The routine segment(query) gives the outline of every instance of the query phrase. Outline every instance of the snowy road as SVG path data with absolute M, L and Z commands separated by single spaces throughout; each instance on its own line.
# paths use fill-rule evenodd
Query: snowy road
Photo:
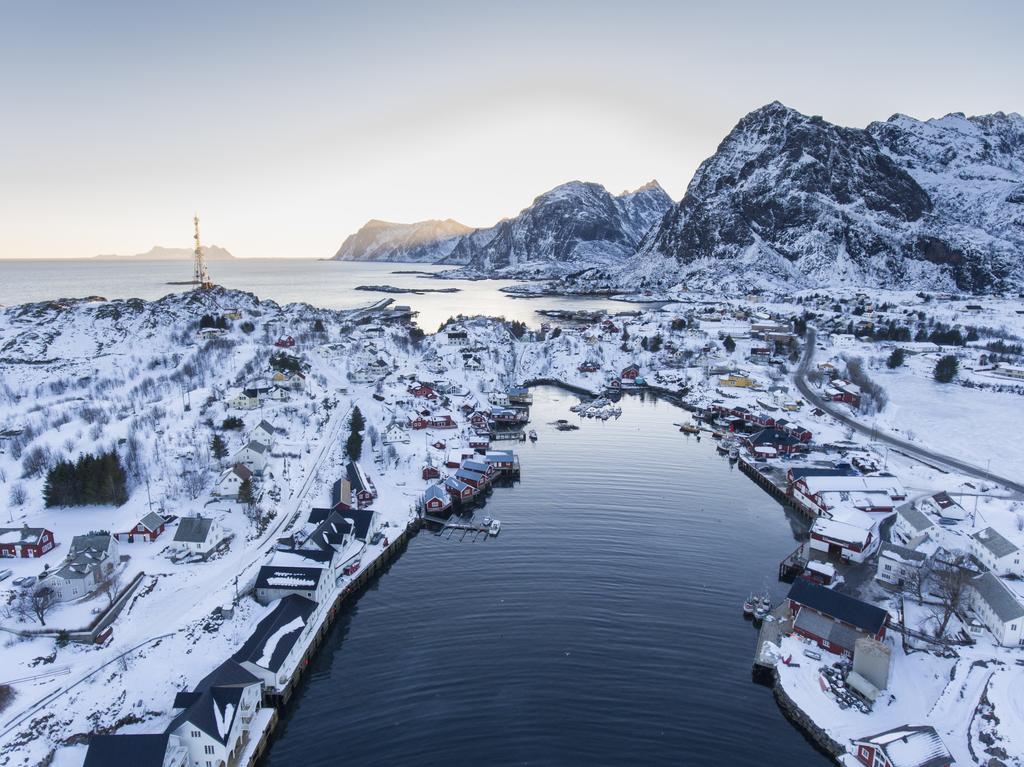
M 1024 484 L 1006 478 L 969 463 L 957 459 L 919 446 L 890 435 L 846 415 L 833 405 L 823 399 L 811 388 L 806 379 L 806 374 L 812 360 L 816 344 L 816 331 L 809 327 L 805 341 L 805 353 L 794 375 L 794 381 L 801 394 L 811 403 L 842 423 L 874 440 L 899 449 L 912 457 L 981 479 L 992 481 L 1003 485 L 1019 493 L 1024 494 Z

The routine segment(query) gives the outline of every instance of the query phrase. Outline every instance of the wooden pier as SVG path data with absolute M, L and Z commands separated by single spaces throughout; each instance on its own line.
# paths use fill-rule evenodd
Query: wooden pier
M 809 553 L 807 549 L 807 544 L 802 544 L 790 554 L 780 563 L 779 568 L 778 580 L 783 582 L 792 583 L 804 570 L 809 560 Z
M 435 532 L 435 536 L 441 536 L 448 532 L 447 538 L 450 538 L 461 532 L 460 541 L 465 539 L 467 535 L 472 534 L 471 540 L 475 540 L 478 535 L 482 534 L 486 536 L 490 533 L 490 527 L 481 524 L 473 523 L 452 522 L 446 519 L 425 515 L 421 518 L 426 522 L 441 526 L 439 530 Z
M 746 458 L 742 456 L 738 459 L 739 470 L 747 476 L 785 507 L 797 508 L 787 494 L 785 488 L 780 486 L 769 476 Z
M 764 646 L 769 643 L 779 646 L 782 637 L 792 631 L 792 620 L 789 614 L 788 600 L 784 600 L 781 604 L 775 607 L 761 625 L 756 643 L 753 662 L 753 675 L 756 680 L 773 678 L 774 668 L 774 661 L 768 661 L 763 656 Z

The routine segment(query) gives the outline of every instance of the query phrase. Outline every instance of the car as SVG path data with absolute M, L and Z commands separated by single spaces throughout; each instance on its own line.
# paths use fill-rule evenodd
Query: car
M 12 573 L 11 569 L 0 570 L 0 581 L 6 580 L 7 578 L 11 577 Z
M 26 579 L 25 575 L 12 580 L 11 584 L 14 586 L 21 586 Z
M 26 588 L 33 586 L 37 580 L 37 576 L 25 576 L 20 580 L 22 581 L 21 585 Z
M 343 575 L 352 575 L 360 569 L 361 563 L 359 560 L 348 565 L 343 568 Z

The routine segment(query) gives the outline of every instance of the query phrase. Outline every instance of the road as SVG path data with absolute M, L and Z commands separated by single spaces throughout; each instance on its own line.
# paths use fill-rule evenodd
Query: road
M 323 430 L 318 451 L 300 488 L 288 504 L 288 513 L 280 513 L 275 524 L 263 533 L 258 544 L 250 548 L 246 562 L 233 574 L 241 576 L 264 561 L 267 553 L 275 546 L 279 531 L 283 528 L 287 532 L 293 527 L 307 495 L 313 485 L 325 459 L 339 442 L 341 431 L 356 403 L 353 399 L 347 411 L 337 408 Z M 181 624 L 186 625 L 198 614 L 209 612 L 215 605 L 230 602 L 233 594 L 234 578 L 222 578 L 219 586 L 211 588 L 211 581 L 218 580 L 214 575 L 177 591 L 177 598 L 184 603 L 180 613 L 185 619 Z M 162 627 L 165 633 L 143 639 L 132 647 L 84 673 L 72 682 L 59 686 L 6 721 L 0 731 L 0 738 L 6 737 L 11 731 L 40 710 L 43 705 L 49 706 L 55 701 L 83 683 L 116 660 L 160 639 L 171 636 L 176 632 L 166 633 L 166 627 Z
M 807 381 L 806 376 L 816 348 L 816 331 L 809 327 L 806 334 L 804 355 L 794 375 L 794 383 L 806 400 L 827 413 L 842 423 L 878 442 L 894 447 L 909 455 L 922 461 L 935 464 L 948 470 L 962 473 L 973 477 L 998 483 L 1019 493 L 1024 493 L 1024 483 L 1014 481 L 972 464 L 904 440 L 866 425 L 847 414 L 834 404 L 823 399 L 814 391 Z

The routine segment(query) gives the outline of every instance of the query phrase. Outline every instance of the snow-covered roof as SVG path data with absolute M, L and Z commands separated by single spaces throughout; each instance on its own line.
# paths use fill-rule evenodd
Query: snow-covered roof
M 934 524 L 926 515 L 909 503 L 897 508 L 897 514 L 912 527 L 918 532 L 923 532 L 935 526 Z
M 990 552 L 994 557 L 999 558 L 1010 555 L 1018 551 L 1018 547 L 991 527 L 987 527 L 972 534 L 971 538 Z
M 47 532 L 46 528 L 29 527 L 25 526 L 20 528 L 0 528 L 0 544 L 34 545 L 38 544 L 43 533 Z
M 276 673 L 281 667 L 291 650 L 300 637 L 309 617 L 316 609 L 317 603 L 305 597 L 292 594 L 279 600 L 272 611 L 262 619 L 242 646 L 231 658 L 240 663 L 249 662 Z
M 214 520 L 198 516 L 196 517 L 185 517 L 180 520 L 173 539 L 175 542 L 196 543 L 202 543 L 206 541 L 208 537 Z
M 323 573 L 322 568 L 312 567 L 295 567 L 271 565 L 265 565 L 260 568 L 255 585 L 255 589 L 292 589 L 315 590 Z
M 999 619 L 1004 623 L 1024 617 L 1024 606 L 1017 597 L 1005 584 L 1002 580 L 989 571 L 973 578 L 971 585 L 981 599 L 988 604 Z
M 882 750 L 893 767 L 946 767 L 952 763 L 952 756 L 935 730 L 929 726 L 903 726 L 869 737 L 854 741 L 855 744 L 864 743 L 876 746 Z
M 880 548 L 879 555 L 909 563 L 915 564 L 924 562 L 928 557 L 922 552 L 900 545 L 888 542 L 883 542 Z
M 802 478 L 808 489 L 813 494 L 824 492 L 842 492 L 887 493 L 890 497 L 906 495 L 902 483 L 894 476 L 845 476 L 808 474 Z
M 244 688 L 260 684 L 257 678 L 233 660 L 227 660 L 201 681 L 192 693 L 179 693 L 175 700 L 175 708 L 185 708 L 171 723 L 165 732 L 175 734 L 184 724 L 193 725 L 223 744 L 227 744 Z
M 818 517 L 814 522 L 811 529 L 811 533 L 846 543 L 865 545 L 871 530 L 845 521 L 823 517 Z

